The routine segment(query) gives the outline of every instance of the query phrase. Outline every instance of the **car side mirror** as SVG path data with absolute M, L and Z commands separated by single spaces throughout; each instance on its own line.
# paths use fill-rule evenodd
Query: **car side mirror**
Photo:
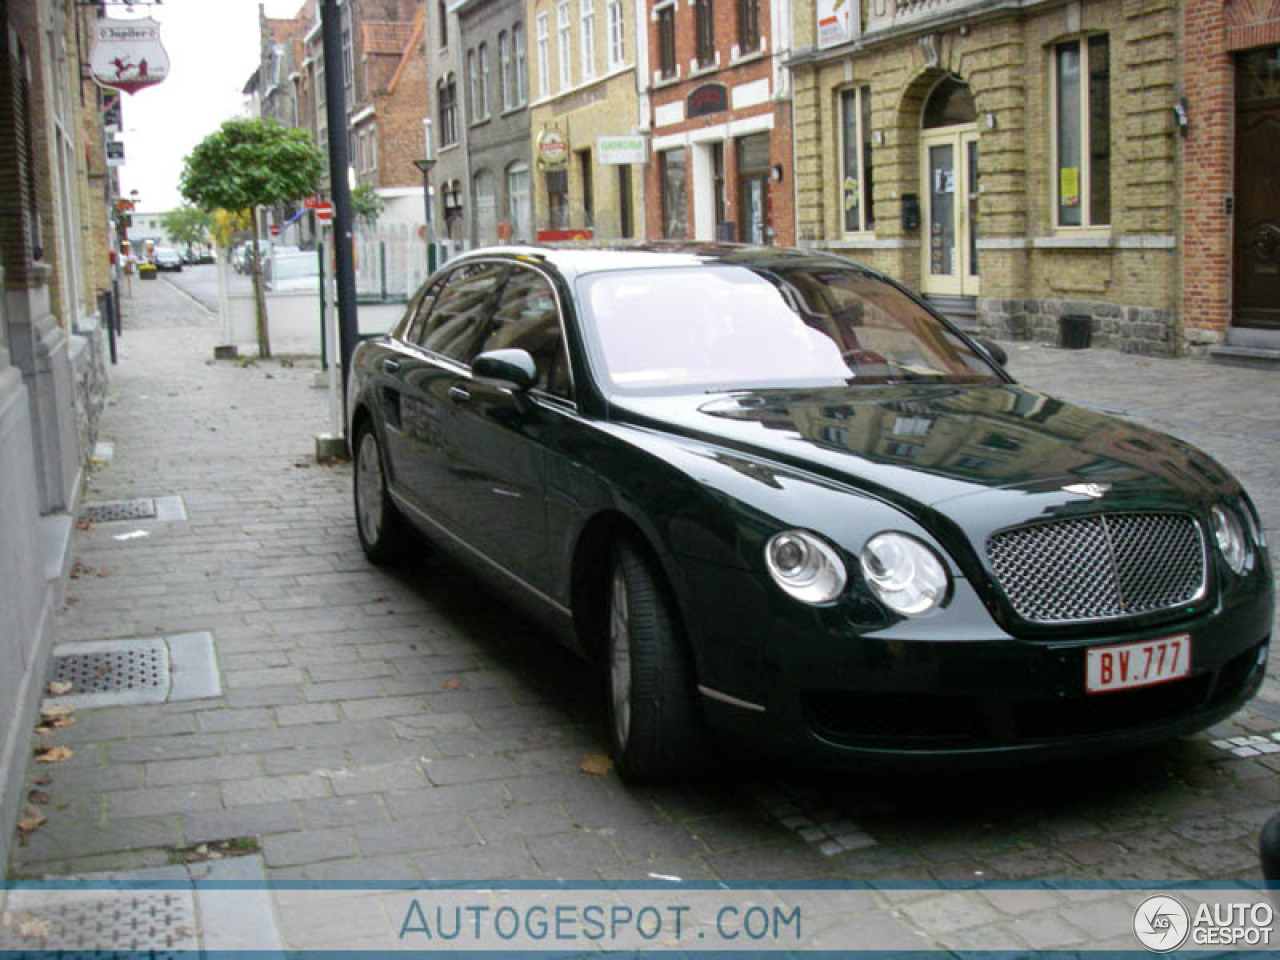
M 997 343 L 987 338 L 977 337 L 976 341 L 988 354 L 995 361 L 1002 367 L 1007 366 L 1008 358 L 1007 352 Z
M 472 363 L 472 372 L 475 377 L 512 383 L 521 393 L 530 390 L 537 384 L 538 377 L 536 364 L 529 352 L 522 349 L 500 349 L 486 352 L 477 356 Z

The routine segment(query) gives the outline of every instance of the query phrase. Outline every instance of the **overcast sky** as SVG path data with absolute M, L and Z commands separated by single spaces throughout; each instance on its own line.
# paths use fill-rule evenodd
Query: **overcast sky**
M 258 0 L 167 0 L 161 5 L 148 8 L 135 5 L 132 16 L 122 7 L 111 11 L 112 18 L 123 19 L 149 15 L 161 23 L 161 38 L 170 60 L 170 73 L 164 82 L 131 95 L 123 94 L 126 164 L 122 169 L 122 193 L 139 190 L 139 209 L 150 212 L 170 209 L 182 203 L 177 187 L 184 157 L 227 118 L 237 115 L 243 108 L 242 88 L 259 59 Z M 301 9 L 304 0 L 265 0 L 266 14 L 272 17 L 291 17 Z

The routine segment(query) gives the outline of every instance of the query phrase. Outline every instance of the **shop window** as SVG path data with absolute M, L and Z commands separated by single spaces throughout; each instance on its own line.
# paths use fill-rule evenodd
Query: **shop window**
M 842 230 L 849 233 L 874 230 L 871 121 L 871 95 L 869 85 L 857 88 L 844 90 L 840 93 L 841 167 L 840 197 L 843 214 Z
M 1054 174 L 1052 186 L 1057 227 L 1105 226 L 1110 223 L 1110 87 L 1109 42 L 1107 35 L 1095 35 L 1058 44 L 1053 48 L 1053 106 Z
M 694 0 L 695 26 L 695 54 L 697 62 L 699 68 L 706 68 L 714 66 L 715 59 L 714 36 L 714 16 L 712 0 Z
M 677 76 L 677 65 L 675 47 L 675 10 L 674 5 L 669 5 L 658 11 L 658 30 L 659 74 L 662 79 L 670 79 Z
M 548 200 L 548 227 L 552 230 L 563 230 L 569 227 L 568 173 L 566 169 L 546 171 L 545 178 Z
M 658 154 L 661 189 L 662 235 L 667 238 L 685 239 L 688 234 L 687 209 L 687 178 L 685 149 L 662 151 Z

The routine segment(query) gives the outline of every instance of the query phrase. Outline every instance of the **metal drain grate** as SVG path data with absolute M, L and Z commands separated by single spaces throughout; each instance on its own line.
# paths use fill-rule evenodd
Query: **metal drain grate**
M 153 646 L 96 652 L 71 654 L 54 657 L 52 679 L 57 682 L 72 682 L 71 694 L 113 693 L 162 689 L 167 690 L 169 685 L 169 671 L 167 658 L 161 648 Z
M 114 501 L 83 505 L 81 519 L 96 523 L 101 523 L 155 518 L 157 514 L 155 500 L 151 498 L 137 498 L 139 499 Z
M 145 952 L 149 958 L 178 958 L 183 952 L 198 949 L 194 899 L 187 890 L 162 891 L 132 891 L 125 895 L 108 891 L 85 891 L 80 894 L 59 892 L 56 906 L 32 903 L 25 897 L 7 905 L 11 916 L 25 916 L 47 925 L 44 939 L 22 939 L 14 929 L 0 929 L 0 948 L 7 957 L 15 957 L 9 951 L 21 951 L 15 956 L 48 957 L 53 950 L 65 958 L 79 956 L 101 958 L 103 950 Z

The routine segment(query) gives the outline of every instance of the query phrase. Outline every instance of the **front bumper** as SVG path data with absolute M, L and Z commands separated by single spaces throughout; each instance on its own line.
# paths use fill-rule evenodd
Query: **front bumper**
M 1055 758 L 1129 749 L 1202 730 L 1235 712 L 1257 692 L 1265 674 L 1273 611 L 1270 591 L 1239 596 L 1231 607 L 1218 607 L 1195 617 L 1127 631 L 1107 624 L 1090 635 L 1028 640 L 1002 634 L 977 608 L 960 614 L 982 640 L 967 639 L 955 630 L 939 630 L 935 640 L 919 625 L 912 636 L 839 629 L 831 610 L 806 618 L 772 619 L 773 634 L 759 643 L 753 678 L 733 670 L 720 675 L 742 683 L 718 685 L 713 675 L 704 684 L 703 712 L 714 731 L 728 743 L 768 752 L 810 765 L 855 767 L 928 761 L 971 763 L 982 758 Z M 1146 687 L 1089 695 L 1084 690 L 1086 650 L 1094 646 L 1143 641 L 1180 634 L 1192 636 L 1192 672 L 1188 677 Z

